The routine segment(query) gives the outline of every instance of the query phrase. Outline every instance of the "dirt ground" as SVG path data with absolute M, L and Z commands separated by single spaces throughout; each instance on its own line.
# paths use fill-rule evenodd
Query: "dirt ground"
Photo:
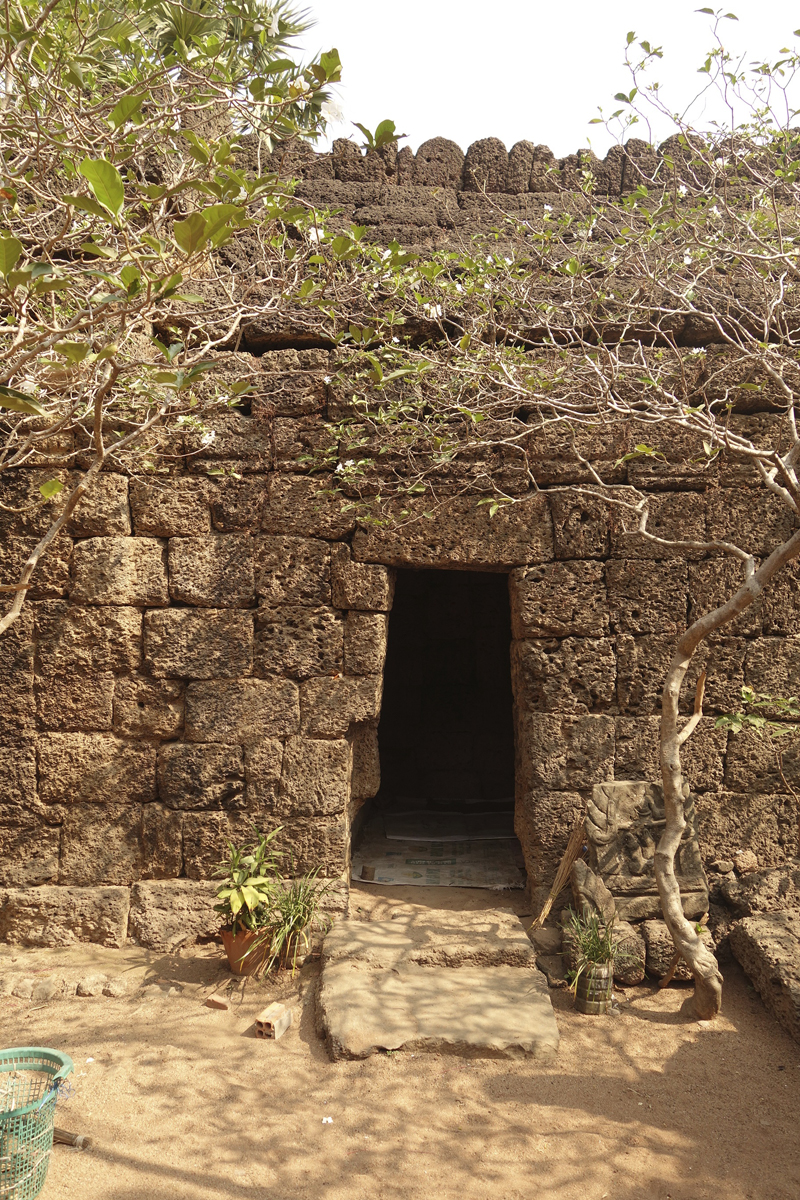
M 800 1200 L 800 1047 L 781 1030 L 737 966 L 725 966 L 724 1015 L 713 1024 L 701 1024 L 686 1011 L 691 988 L 678 984 L 661 993 L 646 985 L 626 990 L 618 1017 L 584 1017 L 573 1012 L 567 991 L 551 992 L 563 1041 L 555 1062 L 489 1060 L 403 1052 L 332 1064 L 314 1028 L 315 961 L 262 987 L 249 985 L 226 1012 L 204 1007 L 204 998 L 230 976 L 215 944 L 166 957 L 132 947 L 118 952 L 90 946 L 43 951 L 2 948 L 0 974 L 24 973 L 36 979 L 98 971 L 126 978 L 127 996 L 60 999 L 41 1006 L 9 996 L 0 998 L 3 1045 L 49 1045 L 67 1051 L 76 1062 L 72 1096 L 58 1105 L 57 1125 L 92 1135 L 94 1147 L 86 1152 L 55 1146 L 43 1200 L 417 1200 L 604 1200 Z M 253 1016 L 273 998 L 293 1004 L 296 1024 L 278 1043 L 254 1039 Z M 353 894 L 353 917 L 380 919 L 399 908 L 412 889 L 364 888 Z M 485 908 L 488 893 L 415 889 L 415 900 L 449 908 Z

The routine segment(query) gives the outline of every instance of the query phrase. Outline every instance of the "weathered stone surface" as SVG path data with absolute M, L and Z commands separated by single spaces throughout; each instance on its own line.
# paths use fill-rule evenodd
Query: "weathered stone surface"
M 164 612 L 152 611 L 145 614 L 144 625 L 145 664 L 154 676 L 195 679 L 218 678 L 234 678 L 251 674 L 253 662 L 253 614 L 227 610 L 207 610 L 196 612 L 189 609 L 177 609 Z
M 675 951 L 674 943 L 664 920 L 655 919 L 643 921 L 641 927 L 646 946 L 646 966 L 648 974 L 656 978 L 662 978 L 669 972 Z M 676 967 L 674 978 L 678 980 L 687 980 L 692 978 L 691 969 L 682 957 Z M 705 931 L 702 938 L 707 949 L 714 953 L 715 949 L 713 938 L 710 931 Z
M 211 492 L 208 482 L 204 480 L 167 477 L 149 481 L 131 480 L 129 486 L 130 503 L 135 533 L 139 536 L 149 535 L 157 537 L 192 536 L 202 535 L 210 530 L 210 518 L 209 503 Z
M 660 778 L 659 745 L 660 716 L 645 717 L 616 717 L 615 780 L 652 780 Z M 714 728 L 713 718 L 703 718 L 690 739 L 681 749 L 681 760 L 685 776 L 694 792 L 718 791 L 723 784 L 727 735 L 726 730 Z
M 106 731 L 112 728 L 112 712 L 115 678 L 111 673 L 91 672 L 64 676 L 58 675 L 47 675 L 37 681 L 36 692 L 36 705 L 40 728 L 44 730 L 67 730 Z
M 709 500 L 708 515 L 708 528 L 710 536 L 715 539 L 729 541 L 746 548 L 748 552 L 760 557 L 766 557 L 777 545 L 790 537 L 794 527 L 793 516 L 787 506 L 776 496 L 765 490 L 735 489 L 718 489 Z
M 800 910 L 800 859 L 796 858 L 784 865 L 764 871 L 751 872 L 740 878 L 731 871 L 721 883 L 721 895 L 736 917 L 752 916 L 758 913 L 786 910 Z
M 322 375 L 306 371 L 288 371 L 262 375 L 257 384 L 257 392 L 251 394 L 251 409 L 254 416 L 265 417 L 275 416 L 296 417 L 323 412 L 327 398 L 327 388 Z
M 322 815 L 327 816 L 345 811 L 348 802 L 351 770 L 351 746 L 345 740 L 317 740 L 299 737 L 290 737 L 285 746 L 280 784 L 278 790 L 276 812 L 279 818 Z
M 328 543 L 318 539 L 291 537 L 261 536 L 254 541 L 256 595 L 269 607 L 276 608 L 283 605 L 316 607 L 331 604 L 331 548 Z M 337 602 L 336 607 L 348 607 Z
M 415 184 L 431 187 L 445 187 L 459 189 L 461 185 L 465 155 L 456 143 L 444 138 L 436 137 L 421 144 L 414 157 L 413 178 Z
M 244 534 L 212 534 L 199 537 L 169 539 L 169 589 L 172 600 L 192 605 L 216 608 L 247 608 L 255 603 L 252 535 Z
M 536 146 L 529 141 L 523 140 L 514 144 L 508 154 L 508 168 L 505 187 L 501 189 L 513 195 L 528 192 L 530 180 Z
M 703 542 L 707 540 L 706 497 L 698 492 L 664 492 L 649 496 L 649 514 L 647 529 L 657 537 L 667 540 L 689 540 Z M 689 561 L 703 557 L 704 551 L 662 545 L 647 538 L 637 531 L 638 523 L 634 515 L 615 508 L 611 513 L 611 552 L 615 558 L 632 559 L 670 560 L 679 556 Z
M 0 803 L 7 805 L 30 805 L 35 801 L 37 791 L 36 750 L 34 740 L 24 735 L 24 737 L 0 740 Z
M 637 985 L 645 978 L 646 945 L 639 926 L 634 926 L 626 921 L 617 921 L 615 926 L 618 948 L 614 961 L 614 980 L 624 987 Z
M 585 871 L 599 877 L 614 897 L 617 915 L 625 921 L 660 914 L 660 902 L 654 875 L 654 855 L 664 824 L 663 792 L 660 785 L 642 782 L 606 782 L 595 785 L 587 805 L 585 824 L 589 855 Z M 675 862 L 675 873 L 685 907 L 690 896 L 689 907 L 705 903 L 699 914 L 707 910 L 708 888 L 702 865 L 696 827 L 694 800 L 691 796 L 685 805 L 686 828 Z
M 549 497 L 553 524 L 554 554 L 557 559 L 565 560 L 603 558 L 608 555 L 610 544 L 610 505 L 600 500 L 595 500 L 587 496 L 554 492 Z
M 381 676 L 363 676 L 356 678 L 333 677 L 311 679 L 304 682 L 301 689 L 301 732 L 312 737 L 345 737 L 351 724 L 368 722 L 379 718 L 383 682 Z
M 205 474 L 212 465 L 216 466 L 221 462 L 238 473 L 251 473 L 268 471 L 272 465 L 272 448 L 269 427 L 236 410 L 222 411 L 218 410 L 204 416 L 203 421 L 206 431 L 194 430 L 186 431 L 185 440 L 189 470 Z M 207 441 L 208 433 L 213 433 L 213 440 Z
M 155 799 L 155 748 L 151 745 L 125 741 L 106 733 L 46 733 L 39 738 L 37 747 L 40 799 L 46 803 L 81 804 L 146 803 Z
M 533 886 L 549 889 L 563 855 L 571 831 L 583 810 L 583 800 L 579 793 L 572 791 L 531 791 L 523 788 L 518 778 L 514 825 L 515 832 L 521 844 L 528 874 Z
M 137 670 L 141 663 L 142 613 L 137 608 L 110 605 L 81 607 L 62 601 L 49 601 L 36 605 L 36 647 L 37 673 L 41 675 L 64 674 L 75 672 L 127 672 Z
M 566 790 L 589 787 L 610 778 L 613 773 L 614 741 L 614 718 L 601 715 L 563 716 L 558 714 L 526 713 L 519 718 L 517 760 L 517 781 L 524 791 L 549 790 Z
M 267 494 L 262 513 L 262 529 L 265 533 L 282 536 L 287 535 L 339 539 L 349 535 L 355 527 L 355 518 L 352 511 L 342 511 L 343 502 L 320 494 L 333 485 L 330 478 L 315 476 L 311 478 L 292 476 L 279 476 L 270 480 Z
M 800 610 L 800 564 L 796 560 L 786 566 L 768 585 L 762 598 L 763 604 L 763 632 L 767 635 L 796 636 L 798 629 L 798 614 Z
M 73 547 L 72 539 L 61 531 L 40 559 L 34 572 L 27 595 L 28 600 L 57 598 L 67 595 L 71 586 L 70 575 L 70 565 Z M 38 543 L 39 537 L 18 537 L 7 535 L 0 537 L 0 578 L 5 583 L 18 582 L 27 559 Z
M 380 759 L 377 727 L 373 724 L 366 724 L 356 727 L 352 740 L 353 761 L 351 787 L 351 799 L 356 802 L 361 802 L 376 795 L 380 787 Z
M 178 947 L 193 944 L 199 940 L 213 937 L 221 928 L 222 918 L 214 910 L 216 887 L 214 881 L 176 880 L 134 883 L 130 895 L 129 935 L 140 945 L 162 953 L 175 951 Z
M 93 942 L 116 948 L 123 946 L 126 940 L 130 899 L 128 887 L 66 887 L 44 886 L 0 891 L 0 940 L 10 944 L 34 947 L 71 945 L 80 942 Z
M 76 604 L 165 606 L 169 603 L 166 564 L 166 544 L 156 538 L 92 537 L 75 545 L 73 555 L 71 599 Z
M 748 917 L 734 925 L 728 937 L 734 954 L 760 994 L 766 1005 L 795 1040 L 800 1041 L 800 912 L 777 912 Z
M 745 661 L 745 682 L 756 691 L 784 697 L 796 695 L 798 680 L 800 680 L 800 636 L 782 638 L 762 638 L 748 645 Z
M 352 561 L 349 547 L 345 544 L 338 544 L 331 547 L 331 567 L 332 601 L 335 607 L 341 609 L 380 612 L 387 612 L 391 609 L 394 592 L 395 580 L 394 572 L 383 566 Z
M 660 710 L 662 692 L 667 670 L 675 648 L 676 637 L 669 635 L 650 634 L 637 637 L 621 633 L 617 638 L 617 694 L 620 710 L 633 714 L 648 715 Z M 692 711 L 696 680 L 701 670 L 708 667 L 704 704 L 704 712 L 712 713 L 737 711 L 741 704 L 741 688 L 744 682 L 744 660 L 747 643 L 743 639 L 722 637 L 706 643 L 698 651 L 688 672 L 681 699 L 682 711 Z
M 478 506 L 477 498 L 455 497 L 444 499 L 428 520 L 423 514 L 427 506 L 412 502 L 406 506 L 417 517 L 397 526 L 359 530 L 353 540 L 353 555 L 356 560 L 396 566 L 429 567 L 463 567 L 501 569 L 550 560 L 553 556 L 552 525 L 544 496 L 538 495 L 520 502 L 502 506 L 492 519 L 489 515 L 489 505 Z
M 386 654 L 387 632 L 387 617 L 379 613 L 368 613 L 352 611 L 348 613 L 345 623 L 344 636 L 344 668 L 348 675 L 368 675 L 382 672 Z
M 513 636 L 518 639 L 544 637 L 600 637 L 608 632 L 608 617 L 604 574 L 602 565 L 594 562 L 556 562 L 514 570 L 510 573 L 509 582 Z
M 722 792 L 718 794 L 710 793 L 697 798 L 698 831 L 704 853 L 709 861 L 722 858 L 735 860 L 739 850 L 750 849 L 756 856 L 758 865 L 763 868 L 781 865 L 796 847 L 797 812 L 794 799 L 788 795 L 750 794 Z
M 725 787 L 734 792 L 763 793 L 787 793 L 791 788 L 800 789 L 800 742 L 790 735 L 771 745 L 764 738 L 752 733 L 743 732 L 729 737 L 725 774 Z M 781 755 L 779 763 L 777 752 Z
M 179 736 L 183 727 L 184 708 L 183 697 L 183 683 L 171 680 L 155 680 L 135 676 L 117 678 L 114 691 L 113 706 L 113 728 L 118 735 L 133 738 L 173 738 Z
M 115 536 L 127 536 L 131 534 L 131 521 L 128 500 L 128 480 L 123 476 L 104 472 L 95 477 L 90 487 L 79 502 L 67 524 L 67 532 L 73 536 L 82 537 Z
M 757 872 L 759 867 L 758 858 L 752 850 L 748 849 L 744 849 L 739 851 L 735 856 L 734 861 L 735 869 L 740 875 L 744 875 Z
M 211 502 L 211 517 L 213 528 L 222 532 L 243 531 L 259 531 L 268 489 L 268 482 L 266 476 L 246 479 L 226 478 L 219 481 L 215 486 Z
M 4 795 L 0 804 L 0 883 L 4 886 L 33 886 L 57 881 L 60 849 L 60 829 L 56 826 L 45 823 L 42 812 L 34 806 L 35 784 L 34 778 L 34 789 L 25 807 L 13 803 L 9 804 Z
M 729 558 L 717 558 L 690 565 L 688 579 L 689 619 L 690 623 L 711 611 L 729 599 L 744 582 L 743 565 L 740 561 Z M 732 635 L 748 637 L 760 636 L 762 629 L 764 601 L 763 595 L 734 621 L 724 627 Z
M 654 563 L 634 560 L 609 560 L 605 567 L 609 615 L 612 629 L 618 632 L 637 634 L 678 634 L 685 628 L 687 603 L 687 564 L 679 559 Z
M 246 744 L 268 737 L 280 737 L 297 733 L 300 718 L 298 686 L 289 680 L 274 678 L 230 681 L 215 680 L 190 684 L 187 689 L 185 724 L 187 740 L 195 742 L 219 742 L 233 744 Z
M 544 978 L 534 967 L 536 954 L 511 913 L 460 914 L 457 924 L 450 913 L 427 912 L 424 917 L 401 915 L 388 922 L 341 922 L 327 935 L 323 951 L 323 971 L 320 994 L 320 1017 L 330 1050 L 336 1058 L 362 1058 L 378 1051 L 398 1048 L 440 1051 L 444 1048 L 507 1057 L 524 1053 L 550 1057 L 558 1047 L 558 1033 Z
M 509 158 L 505 145 L 499 139 L 490 137 L 472 143 L 468 149 L 465 157 L 462 189 L 469 191 L 500 193 L 506 190 L 508 174 Z
M 193 811 L 198 810 L 239 809 L 244 806 L 245 786 L 244 761 L 242 747 L 210 744 L 171 743 L 161 746 L 158 751 L 158 787 L 161 800 L 170 808 Z
M 579 858 L 573 863 L 570 874 L 570 881 L 575 911 L 586 917 L 596 913 L 607 923 L 614 921 L 616 914 L 616 900 L 601 875 L 594 872 L 583 859 Z M 571 935 L 568 939 L 570 946 L 570 952 L 574 962 L 575 940 Z M 565 933 L 570 927 L 568 923 L 565 927 Z
M 34 733 L 36 722 L 34 694 L 33 612 L 29 609 L 23 612 L 0 639 L 0 740 L 7 738 L 15 739 Z
M 187 878 L 208 879 L 224 854 L 226 841 L 240 842 L 252 839 L 254 827 L 266 832 L 280 824 L 281 832 L 272 844 L 289 856 L 293 869 L 298 875 L 318 868 L 323 878 L 339 878 L 346 872 L 349 855 L 348 829 L 344 813 L 328 817 L 302 818 L 288 818 L 279 822 L 270 809 L 244 814 L 217 812 L 187 813 L 184 818 L 184 861 Z
M 277 791 L 281 776 L 284 748 L 283 743 L 276 738 L 265 737 L 246 745 L 244 754 L 247 807 L 251 812 L 271 812 L 275 809 Z
M 129 885 L 137 879 L 154 875 L 158 877 L 178 876 L 181 868 L 181 816 L 158 804 L 141 805 L 112 805 L 103 806 L 70 806 L 66 812 L 62 829 L 59 880 L 61 884 L 84 886 L 107 884 Z
M 260 675 L 284 674 L 300 680 L 323 674 L 336 675 L 343 668 L 343 622 L 341 613 L 331 608 L 287 605 L 273 608 L 262 605 L 257 612 L 254 658 L 254 670 Z
M 612 643 L 606 639 L 566 638 L 513 641 L 511 651 L 512 680 L 515 700 L 523 709 L 531 711 L 577 713 L 608 709 L 615 699 L 616 661 Z

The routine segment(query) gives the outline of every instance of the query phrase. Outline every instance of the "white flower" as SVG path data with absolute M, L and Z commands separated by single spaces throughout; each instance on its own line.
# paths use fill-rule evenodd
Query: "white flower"
M 324 236 L 325 231 L 321 228 L 313 228 L 308 230 L 308 236 L 310 241 L 318 243 L 321 241 Z
M 342 463 L 338 463 L 335 469 L 335 473 L 341 475 L 344 471 L 344 467 Z
M 545 212 L 552 212 L 553 210 L 552 206 L 548 204 L 544 204 L 543 208 Z
M 332 381 L 332 377 L 328 375 L 327 374 L 324 378 L 325 385 L 326 384 L 330 384 Z
M 324 102 L 321 107 L 321 114 L 324 120 L 329 123 L 341 123 L 344 119 L 344 115 L 340 105 L 336 100 L 330 99 Z
M 711 207 L 710 212 L 717 216 L 721 216 L 718 207 L 715 205 Z
M 267 32 L 269 37 L 274 38 L 279 35 L 279 18 L 277 9 L 274 9 L 271 14 L 271 17 Z
M 455 286 L 455 290 L 460 293 L 463 292 L 463 288 L 461 284 L 456 282 Z
M 691 255 L 687 253 L 684 256 L 683 261 L 685 265 L 691 265 L 693 261 Z
M 201 439 L 201 446 L 206 447 L 212 445 L 216 437 L 216 431 L 210 430 L 204 433 Z
M 28 86 L 32 89 L 37 89 L 39 85 L 39 78 L 35 75 L 31 75 L 28 82 Z
M 687 195 L 687 187 L 682 184 L 678 188 L 678 192 L 682 197 Z
M 399 344 L 399 338 L 395 336 L 392 338 L 392 342 L 395 344 Z

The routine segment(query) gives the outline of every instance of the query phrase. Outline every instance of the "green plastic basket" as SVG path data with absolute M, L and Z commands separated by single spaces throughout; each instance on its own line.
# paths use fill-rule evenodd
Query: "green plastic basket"
M 40 1194 L 45 1182 L 53 1140 L 54 1120 L 59 1084 L 74 1070 L 70 1056 L 48 1048 L 26 1047 L 0 1051 L 0 1200 L 32 1200 Z

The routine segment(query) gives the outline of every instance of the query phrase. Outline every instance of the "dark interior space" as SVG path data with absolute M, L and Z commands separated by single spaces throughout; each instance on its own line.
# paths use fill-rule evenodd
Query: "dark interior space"
M 374 803 L 366 805 L 354 827 L 352 877 L 380 884 L 499 889 L 524 887 L 525 875 L 521 849 L 513 831 L 514 791 L 514 736 L 510 663 L 511 630 L 507 576 L 501 574 L 400 570 L 390 617 L 382 708 L 378 732 L 382 785 Z
M 399 571 L 394 602 L 390 617 L 384 693 L 379 729 L 382 784 L 378 804 L 383 809 L 426 808 L 459 812 L 500 807 L 513 809 L 514 762 L 508 582 L 506 575 L 485 572 Z

